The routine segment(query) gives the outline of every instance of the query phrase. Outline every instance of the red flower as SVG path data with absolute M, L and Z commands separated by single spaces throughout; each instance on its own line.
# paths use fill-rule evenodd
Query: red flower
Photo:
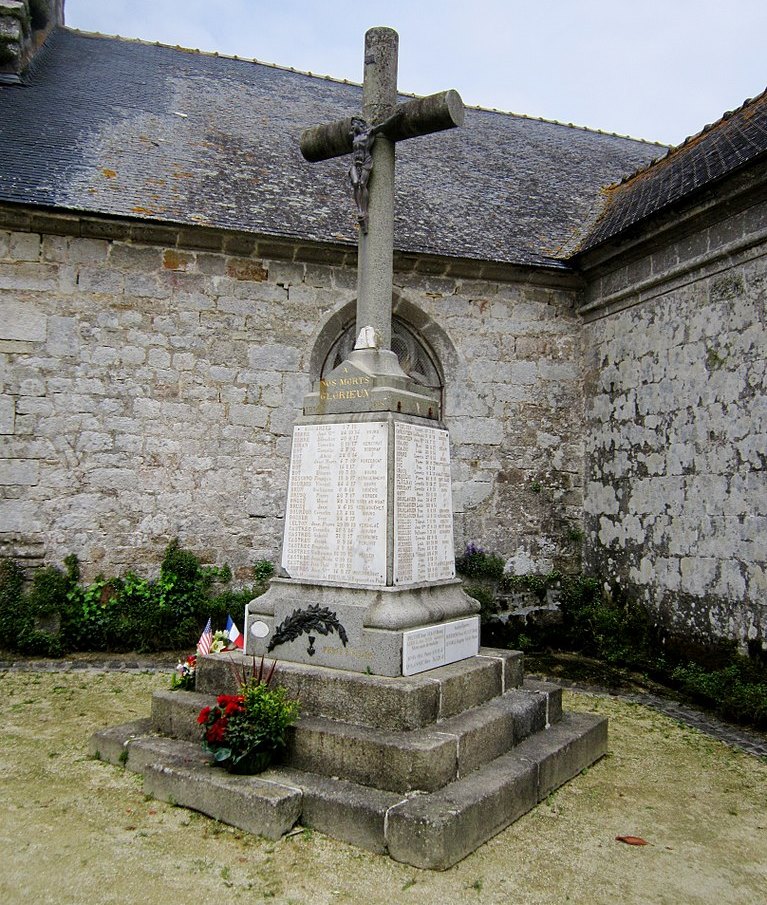
M 200 712 L 197 719 L 198 724 L 202 724 L 206 723 L 210 714 L 211 710 L 210 706 L 205 706 Z
M 220 743 L 224 741 L 226 731 L 227 719 L 223 717 L 215 722 L 208 730 L 206 734 L 206 740 L 210 743 Z

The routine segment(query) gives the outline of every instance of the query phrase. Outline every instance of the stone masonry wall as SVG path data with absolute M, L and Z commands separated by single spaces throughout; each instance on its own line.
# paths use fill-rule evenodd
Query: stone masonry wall
M 763 646 L 767 637 L 767 501 L 767 408 L 765 364 L 765 307 L 767 303 L 767 208 L 764 203 L 710 223 L 605 275 L 593 285 L 584 310 L 592 321 L 585 327 L 587 418 L 586 516 L 588 566 L 656 609 L 665 624 L 695 640 L 734 639 L 742 646 Z
M 85 574 L 155 571 L 167 541 L 176 536 L 208 562 L 229 562 L 239 580 L 247 580 L 254 561 L 279 557 L 291 427 L 325 350 L 338 335 L 337 324 L 353 311 L 357 273 L 347 264 L 298 263 L 243 252 L 235 238 L 212 238 L 231 253 L 183 248 L 167 228 L 160 233 L 164 244 L 17 230 L 0 231 L 0 550 L 34 563 L 59 563 L 71 551 L 79 555 Z M 457 550 L 471 539 L 504 554 L 517 570 L 578 565 L 582 459 L 580 377 L 573 292 L 529 283 L 423 276 L 406 269 L 395 275 L 397 312 L 417 329 L 439 358 L 446 380 L 446 420 L 452 436 Z M 62 220 L 62 231 L 80 228 Z

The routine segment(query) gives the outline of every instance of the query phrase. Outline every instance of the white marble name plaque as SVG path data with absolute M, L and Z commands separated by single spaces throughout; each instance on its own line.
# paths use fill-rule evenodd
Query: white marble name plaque
M 449 441 L 448 431 L 401 422 L 395 422 L 394 509 L 394 585 L 444 580 L 455 577 L 455 565 Z
M 387 555 L 387 486 L 388 428 L 384 422 L 310 425 L 299 425 L 294 428 L 285 522 L 282 564 L 289 576 L 295 579 L 333 581 L 362 585 L 385 584 Z
M 433 626 L 403 632 L 403 675 L 409 676 L 477 655 L 479 648 L 479 617 L 474 616 L 468 618 Z

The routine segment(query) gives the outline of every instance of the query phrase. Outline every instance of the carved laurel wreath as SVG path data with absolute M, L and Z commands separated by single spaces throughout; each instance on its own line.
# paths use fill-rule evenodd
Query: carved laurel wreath
M 336 614 L 325 607 L 321 608 L 318 603 L 305 609 L 295 609 L 275 630 L 274 635 L 267 648 L 267 652 L 271 652 L 277 646 L 294 640 L 303 634 L 314 632 L 326 636 L 335 631 L 344 646 L 348 645 L 348 638 L 345 628 L 340 622 Z M 309 635 L 310 642 L 308 652 L 311 656 L 314 652 L 314 637 Z

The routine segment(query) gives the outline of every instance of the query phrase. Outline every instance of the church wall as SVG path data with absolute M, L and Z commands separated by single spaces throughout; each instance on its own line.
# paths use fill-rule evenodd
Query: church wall
M 323 350 L 341 311 L 352 310 L 357 283 L 354 267 L 320 248 L 286 251 L 293 259 L 249 251 L 254 242 L 211 232 L 176 234 L 173 230 L 142 228 L 145 240 L 97 237 L 121 233 L 115 224 L 89 224 L 90 237 L 14 229 L 0 230 L 0 550 L 30 564 L 59 563 L 72 551 L 80 557 L 85 575 L 155 570 L 169 539 L 175 537 L 208 562 L 229 562 L 237 578 L 245 581 L 255 560 L 277 559 L 280 547 L 291 428 Z M 457 549 L 471 539 L 505 555 L 519 568 L 577 564 L 581 496 L 580 387 L 573 291 L 530 282 L 526 277 L 502 280 L 422 275 L 404 264 L 395 275 L 397 307 L 439 356 L 446 383 L 445 420 L 452 433 Z M 75 218 L 49 217 L 60 232 L 85 232 Z
M 605 271 L 591 286 L 584 305 L 587 417 L 585 513 L 587 564 L 613 584 L 650 605 L 666 625 L 693 640 L 734 639 L 743 647 L 763 647 L 767 638 L 767 486 L 765 480 L 767 425 L 765 309 L 767 302 L 767 206 L 763 203 L 724 214 L 709 213 L 696 229 L 679 238 L 655 241 L 653 250 Z

